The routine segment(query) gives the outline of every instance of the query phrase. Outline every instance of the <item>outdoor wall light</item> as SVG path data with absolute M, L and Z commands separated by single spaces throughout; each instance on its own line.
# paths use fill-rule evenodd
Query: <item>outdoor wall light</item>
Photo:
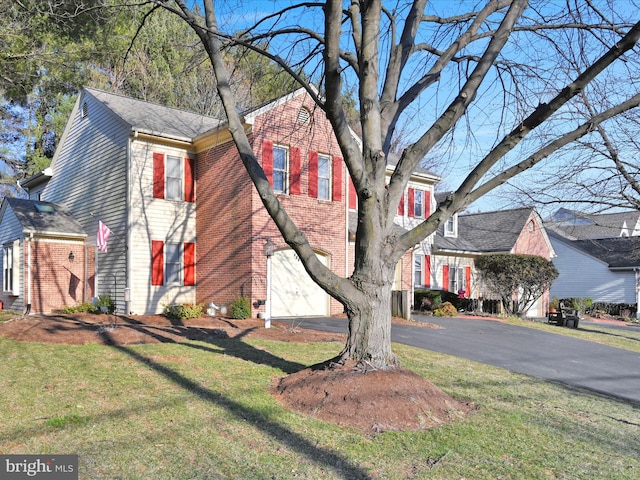
M 75 256 L 73 252 L 74 251 L 71 251 L 68 256 L 68 260 L 71 262 L 73 262 L 75 258 Z

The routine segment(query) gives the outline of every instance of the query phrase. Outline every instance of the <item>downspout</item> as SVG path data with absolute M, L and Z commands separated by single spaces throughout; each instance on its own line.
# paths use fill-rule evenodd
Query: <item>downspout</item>
M 638 268 L 634 268 L 636 284 L 636 319 L 640 319 L 640 269 Z
M 348 278 L 350 274 L 349 263 L 349 198 L 350 194 L 349 189 L 349 170 L 345 168 L 346 172 L 345 179 L 345 197 L 344 195 L 345 201 L 345 278 Z
M 28 243 L 28 261 L 27 259 L 28 264 L 27 283 L 27 303 L 26 310 L 25 314 L 29 314 L 31 309 L 32 301 L 32 251 L 31 244 L 33 240 L 33 233 L 30 233 Z
M 133 224 L 132 213 L 132 198 L 131 177 L 133 149 L 133 143 L 130 137 L 126 165 L 126 203 L 127 219 L 125 233 L 126 251 L 125 249 L 126 260 L 124 299 L 124 312 L 127 316 L 131 311 L 131 272 L 133 271 L 132 256 L 133 248 L 131 230 Z M 138 139 L 138 130 L 134 128 L 133 139 Z

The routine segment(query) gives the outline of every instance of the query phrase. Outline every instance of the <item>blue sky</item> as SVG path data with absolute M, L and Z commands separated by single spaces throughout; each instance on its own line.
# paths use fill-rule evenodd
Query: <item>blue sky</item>
M 454 141 L 446 146 L 446 152 L 433 152 L 434 156 L 443 153 L 434 166 L 428 166 L 437 174 L 443 177 L 442 188 L 455 189 L 459 183 L 488 149 L 504 132 L 498 133 L 496 119 L 496 112 L 490 99 L 484 99 L 479 94 L 477 100 L 469 111 L 469 118 L 472 123 L 471 129 L 467 132 L 464 118 L 458 125 Z M 220 27 L 232 26 L 237 29 L 276 10 L 296 2 L 277 0 L 259 0 L 255 1 L 227 0 L 217 2 L 219 9 L 218 16 Z M 422 128 L 434 119 L 435 115 L 425 115 L 425 110 L 440 111 L 451 99 L 450 94 L 456 95 L 457 90 L 447 91 L 439 86 L 437 93 L 433 93 L 431 98 L 421 99 L 415 111 L 415 119 L 407 124 L 408 135 L 412 135 L 411 128 L 416 125 Z M 519 206 L 517 197 L 505 198 L 503 192 L 499 191 L 489 193 L 469 207 L 471 211 L 485 211 Z M 442 8 L 449 9 L 452 14 L 462 7 L 465 11 L 470 3 L 474 5 L 478 2 L 471 2 L 444 0 L 433 0 L 429 3 L 442 12 Z M 312 23 L 321 20 L 317 18 L 309 19 L 301 18 L 300 22 L 308 27 L 312 27 Z M 533 51 L 526 54 L 544 61 L 544 52 L 537 52 Z M 504 131 L 509 131 L 514 123 L 514 116 L 503 124 Z M 627 2 L 621 2 L 616 5 L 620 10 L 631 7 Z M 559 87 L 564 86 L 564 79 L 557 82 Z M 277 51 L 277 45 L 272 45 L 272 51 Z M 629 18 L 636 16 L 629 10 Z M 437 101 L 437 109 L 432 108 Z M 507 111 L 507 116 L 515 113 Z M 549 99 L 544 97 L 541 101 Z M 468 136 L 469 131 L 473 137 Z

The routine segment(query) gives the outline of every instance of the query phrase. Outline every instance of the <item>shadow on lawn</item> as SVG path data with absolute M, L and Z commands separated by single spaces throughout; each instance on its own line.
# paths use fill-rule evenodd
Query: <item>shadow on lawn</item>
M 256 328 L 248 329 L 233 337 L 227 337 L 226 332 L 208 328 L 180 326 L 166 327 L 159 327 L 145 326 L 140 322 L 135 321 L 135 327 L 130 327 L 126 325 L 120 325 L 116 328 L 135 328 L 137 332 L 142 332 L 162 343 L 177 343 L 192 348 L 236 357 L 251 362 L 276 368 L 288 374 L 297 372 L 307 367 L 303 364 L 286 360 L 276 356 L 267 351 L 255 348 L 241 340 Z M 215 345 L 221 350 L 214 350 L 201 345 L 183 342 L 177 342 L 173 339 L 165 335 L 165 333 L 182 336 L 187 339 L 201 341 Z M 109 331 L 106 329 L 99 332 L 104 344 L 111 346 L 116 346 L 117 342 L 113 341 L 110 336 Z
M 151 368 L 179 386 L 205 400 L 222 407 L 230 414 L 238 419 L 250 422 L 254 427 L 261 430 L 293 450 L 308 458 L 311 462 L 324 464 L 336 473 L 346 479 L 367 479 L 371 478 L 365 470 L 354 464 L 348 459 L 328 449 L 317 446 L 300 435 L 275 422 L 269 420 L 261 414 L 234 401 L 185 377 L 171 369 L 137 352 L 132 348 L 116 344 L 112 340 L 111 347 L 125 354 Z M 253 361 L 261 356 L 269 359 L 260 363 L 273 365 L 274 360 L 278 358 L 265 351 L 255 349 L 251 354 L 238 356 L 237 352 L 244 350 L 251 352 L 252 347 L 243 343 L 244 348 L 237 348 L 232 350 L 235 356 Z M 300 364 L 289 362 L 279 359 L 278 365 L 282 362 L 295 366 L 299 369 L 305 367 Z M 189 347 L 209 350 L 205 346 L 182 344 Z M 224 342 L 234 341 L 237 337 L 231 339 L 225 339 Z M 235 340 L 236 345 L 243 342 Z M 108 336 L 108 331 L 102 334 Z

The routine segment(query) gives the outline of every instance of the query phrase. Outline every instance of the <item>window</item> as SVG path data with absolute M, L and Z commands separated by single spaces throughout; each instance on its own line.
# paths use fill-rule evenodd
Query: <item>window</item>
M 190 242 L 180 243 L 168 243 L 154 240 L 152 243 L 152 270 L 151 275 L 152 285 L 162 286 L 163 285 L 176 285 L 195 286 L 195 244 Z
M 465 285 L 464 281 L 465 269 L 453 266 L 449 266 L 449 284 L 448 289 L 449 291 L 457 294 L 461 290 L 465 290 Z
M 326 200 L 331 200 L 331 157 L 324 155 L 320 154 L 318 157 L 318 198 Z
M 423 263 L 424 255 L 414 255 L 414 286 L 423 286 Z
M 457 237 L 457 214 L 453 214 L 452 216 L 448 218 L 444 226 L 444 236 L 447 237 Z
M 13 245 L 5 245 L 3 249 L 3 290 L 12 292 L 14 288 L 13 281 Z
M 424 192 L 421 190 L 416 189 L 414 193 L 414 216 L 420 218 L 424 217 L 423 216 L 423 198 Z
M 166 198 L 173 200 L 183 200 L 182 177 L 182 161 L 180 157 L 166 155 Z
M 285 147 L 275 146 L 273 148 L 273 191 L 279 193 L 287 193 L 288 165 L 288 151 Z
M 407 207 L 408 209 L 407 215 L 411 218 L 424 218 L 430 214 L 429 192 L 424 190 L 410 187 L 408 189 Z M 401 208 L 399 206 L 398 214 L 404 214 L 404 197 L 403 195 Z
M 181 244 L 166 243 L 165 246 L 165 283 L 168 285 L 181 285 L 182 283 L 181 279 L 182 267 L 182 259 Z
M 189 202 L 195 202 L 194 167 L 195 163 L 193 159 L 188 157 L 184 158 L 155 152 L 153 155 L 153 198 L 175 200 Z

